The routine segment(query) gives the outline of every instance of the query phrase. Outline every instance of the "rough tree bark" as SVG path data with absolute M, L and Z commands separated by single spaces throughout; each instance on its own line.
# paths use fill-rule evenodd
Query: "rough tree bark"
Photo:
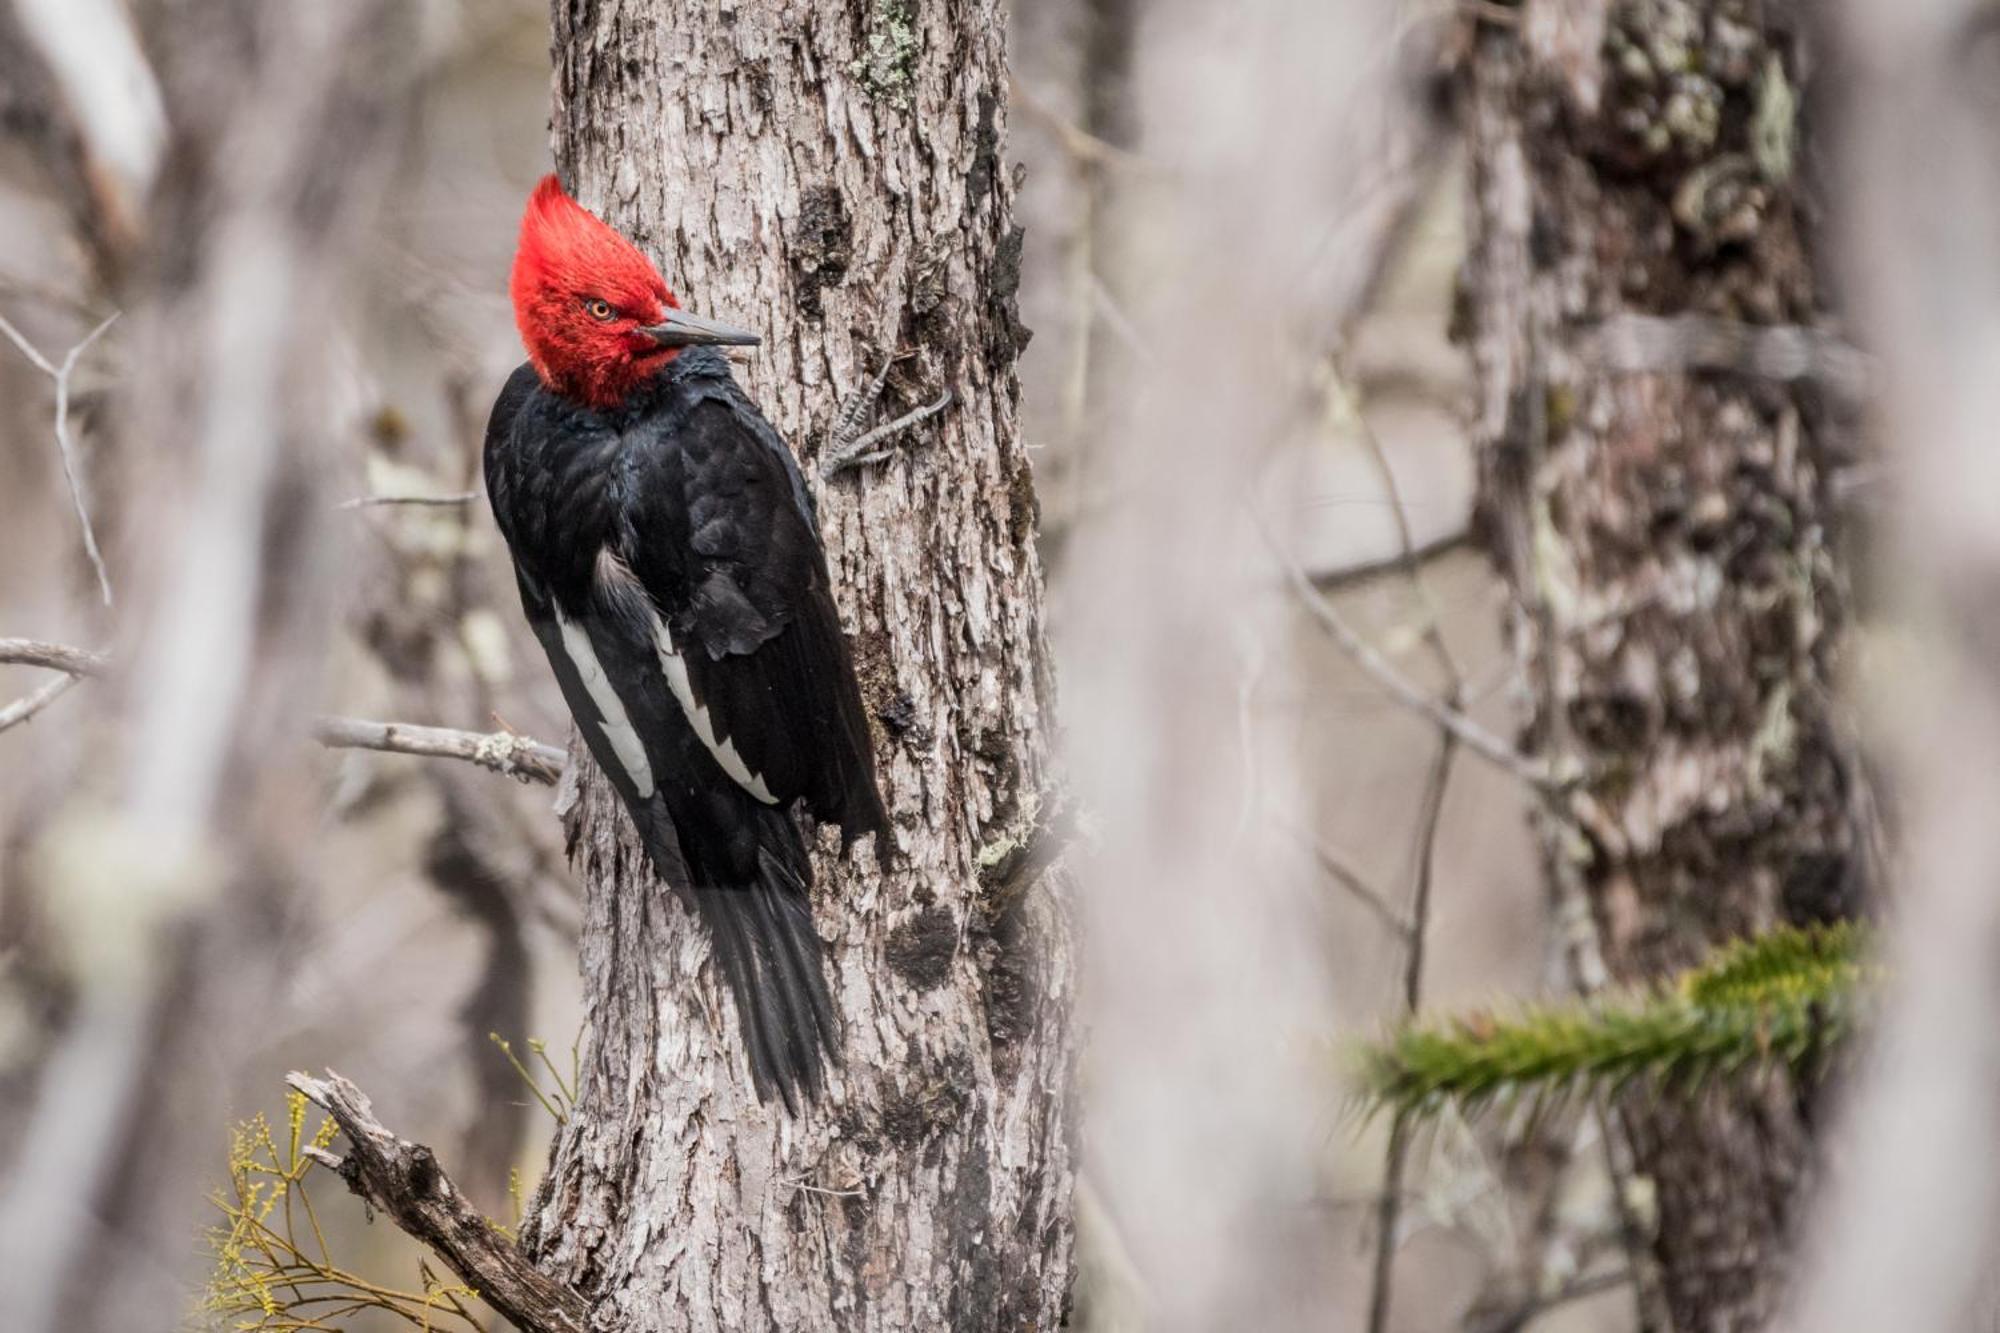
M 950 391 L 956 400 L 883 463 L 815 485 L 840 603 L 853 635 L 900 855 L 888 876 L 840 859 L 824 839 L 815 906 L 845 1027 L 845 1065 L 823 1103 L 795 1122 L 755 1102 L 701 931 L 647 870 L 613 794 L 592 771 L 575 810 L 574 847 L 587 892 L 583 964 L 588 1010 L 581 1089 L 523 1233 L 530 1255 L 634 1333 L 670 1328 L 825 1329 L 1054 1328 L 1066 1299 L 1070 1259 L 1070 953 L 1063 912 L 1041 873 L 1016 874 L 1050 801 L 1045 749 L 1049 702 L 1031 476 L 1016 430 L 1015 358 L 1026 337 L 1014 313 L 1022 235 L 1010 222 L 1011 183 L 1002 165 L 1004 26 L 997 4 L 825 6 L 807 1 L 562 0 L 555 5 L 555 151 L 568 186 L 652 253 L 690 308 L 758 328 L 765 340 L 737 370 L 812 473 L 839 400 L 864 385 L 901 345 L 882 408 L 885 418 Z
M 1483 533 L 1515 597 L 1510 626 L 1533 698 L 1528 744 L 1575 784 L 1542 833 L 1551 882 L 1586 896 L 1611 978 L 1648 978 L 1695 961 L 1716 941 L 1773 924 L 1852 911 L 1865 862 L 1852 813 L 1855 774 L 1829 694 L 1843 630 L 1846 587 L 1831 537 L 1830 475 L 1844 432 L 1807 356 L 1800 378 L 1766 376 L 1757 328 L 1825 323 L 1796 119 L 1805 53 L 1780 0 L 1580 0 L 1524 6 L 1477 33 L 1467 86 L 1474 187 L 1463 315 L 1478 374 Z M 1811 1127 L 1788 1080 L 1722 1094 L 1628 1104 L 1622 1122 L 1658 1203 L 1652 1243 L 1667 1317 L 1681 1330 L 1755 1328 L 1771 1314 L 1786 1271 L 1799 1191 L 1811 1170 Z

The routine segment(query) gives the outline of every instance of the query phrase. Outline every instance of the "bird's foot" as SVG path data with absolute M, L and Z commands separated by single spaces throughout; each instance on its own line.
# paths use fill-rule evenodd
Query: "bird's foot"
M 820 475 L 827 480 L 845 471 L 886 459 L 893 454 L 893 439 L 947 408 L 955 397 L 948 388 L 936 400 L 873 429 L 865 428 L 870 413 L 880 398 L 897 354 L 891 339 L 890 350 L 880 370 L 865 388 L 850 397 L 840 408 L 823 451 Z

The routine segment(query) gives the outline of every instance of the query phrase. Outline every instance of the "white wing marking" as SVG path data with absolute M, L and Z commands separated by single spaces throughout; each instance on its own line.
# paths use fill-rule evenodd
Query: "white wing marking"
M 698 736 L 727 774 L 757 799 L 768 804 L 776 804 L 776 798 L 763 778 L 751 771 L 735 746 L 733 739 L 719 742 L 707 709 L 695 699 L 686 665 L 665 622 L 655 613 L 656 640 L 662 668 L 671 689 Z
M 601 665 L 586 631 L 557 612 L 564 647 L 573 667 L 602 717 L 600 726 L 632 784 L 642 798 L 650 797 L 654 790 L 654 779 L 643 743 Z

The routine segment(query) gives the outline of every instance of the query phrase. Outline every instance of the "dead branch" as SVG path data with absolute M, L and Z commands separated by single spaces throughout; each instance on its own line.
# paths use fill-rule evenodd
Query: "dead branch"
M 375 495 L 358 497 L 341 502 L 335 508 L 343 511 L 388 506 L 449 507 L 467 504 L 480 499 L 480 493 L 474 489 L 462 492 L 436 496 L 408 495 Z
M 1048 127 L 1064 151 L 1077 161 L 1092 167 L 1115 168 L 1141 175 L 1159 176 L 1164 173 L 1160 167 L 1137 154 L 1113 144 L 1077 125 L 1059 112 L 1049 101 L 1030 88 L 1017 77 L 1009 76 L 1009 90 L 1011 103 Z
M 1459 740 L 1455 732 L 1444 728 L 1422 795 L 1414 847 L 1413 880 L 1403 982 L 1404 1014 L 1413 1017 L 1421 1006 L 1428 928 L 1435 877 L 1437 842 L 1447 790 Z M 1441 618 L 1423 576 L 1419 552 L 1393 465 L 1364 413 L 1358 413 L 1363 443 L 1388 497 L 1397 532 L 1402 573 L 1421 616 L 1424 642 L 1446 684 L 1441 706 L 1462 717 L 1466 690 L 1463 673 L 1443 634 Z M 1368 1333 L 1385 1333 L 1389 1322 L 1395 1249 L 1410 1143 L 1410 1121 L 1400 1114 L 1391 1128 L 1377 1213 L 1378 1232 L 1368 1318 Z
M 31 693 L 20 698 L 0 709 L 0 733 L 30 720 L 76 684 L 79 676 L 61 675 Z
M 1412 934 L 1412 925 L 1378 888 L 1342 853 L 1301 827 L 1292 826 L 1288 829 L 1311 851 L 1318 866 L 1326 875 L 1366 908 L 1399 940 L 1407 942 Z
M 67 692 L 83 677 L 98 674 L 103 668 L 106 660 L 102 655 L 67 645 L 44 641 L 0 638 L 0 664 L 28 665 L 61 672 L 61 676 L 0 709 L 0 732 L 29 721 Z
M 450 758 L 465 761 L 517 779 L 555 785 L 568 762 L 564 750 L 512 732 L 479 733 L 447 728 L 322 715 L 313 722 L 313 738 L 327 748 L 356 748 L 424 757 Z M 0 732 L 33 716 L 80 678 L 99 675 L 109 666 L 104 654 L 53 642 L 16 638 L 0 638 L 0 664 L 29 665 L 62 672 L 67 677 L 0 710 Z
M 324 1080 L 293 1071 L 285 1082 L 329 1114 L 350 1142 L 346 1157 L 311 1146 L 303 1150 L 340 1175 L 351 1191 L 438 1255 L 484 1301 L 524 1333 L 587 1333 L 590 1309 L 583 1296 L 543 1274 L 465 1199 L 443 1172 L 430 1148 L 398 1138 L 374 1118 L 370 1100 L 353 1084 L 329 1069 Z
M 1469 547 L 1471 543 L 1470 529 L 1462 527 L 1432 536 L 1408 555 L 1400 549 L 1385 555 L 1361 557 L 1344 563 L 1306 571 L 1313 585 L 1324 592 L 1336 591 L 1367 583 L 1389 573 L 1407 572 L 1413 560 L 1421 565 Z
M 340 717 L 322 716 L 313 723 L 313 738 L 327 748 L 355 748 L 424 757 L 448 758 L 465 761 L 517 779 L 552 785 L 560 779 L 568 760 L 564 750 L 511 732 L 477 733 L 445 728 Z
M 1302 567 L 1278 550 L 1273 544 L 1296 595 L 1317 624 L 1372 680 L 1401 705 L 1421 715 L 1465 745 L 1467 749 L 1540 792 L 1549 792 L 1558 785 L 1550 772 L 1469 717 L 1428 694 L 1405 678 L 1378 649 L 1366 641 L 1317 587 Z
M 68 424 L 71 377 L 80 357 L 118 318 L 115 312 L 99 323 L 82 339 L 66 352 L 59 365 L 50 360 L 4 317 L 0 315 L 0 330 L 35 366 L 53 380 L 55 387 L 54 434 L 64 475 L 81 529 L 85 549 L 99 583 L 103 604 L 110 607 L 113 599 L 108 573 L 98 546 L 79 479 L 75 459 L 75 450 Z
M 100 674 L 108 664 L 108 659 L 102 654 L 60 643 L 20 638 L 0 638 L 0 664 L 35 666 L 64 673 L 72 677 L 94 676 Z

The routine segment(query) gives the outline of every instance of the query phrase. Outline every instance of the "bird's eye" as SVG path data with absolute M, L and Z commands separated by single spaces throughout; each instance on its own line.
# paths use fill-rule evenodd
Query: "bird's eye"
M 601 322 L 610 320 L 614 316 L 615 311 L 609 302 L 601 298 L 590 298 L 584 303 L 586 311 L 591 317 Z

